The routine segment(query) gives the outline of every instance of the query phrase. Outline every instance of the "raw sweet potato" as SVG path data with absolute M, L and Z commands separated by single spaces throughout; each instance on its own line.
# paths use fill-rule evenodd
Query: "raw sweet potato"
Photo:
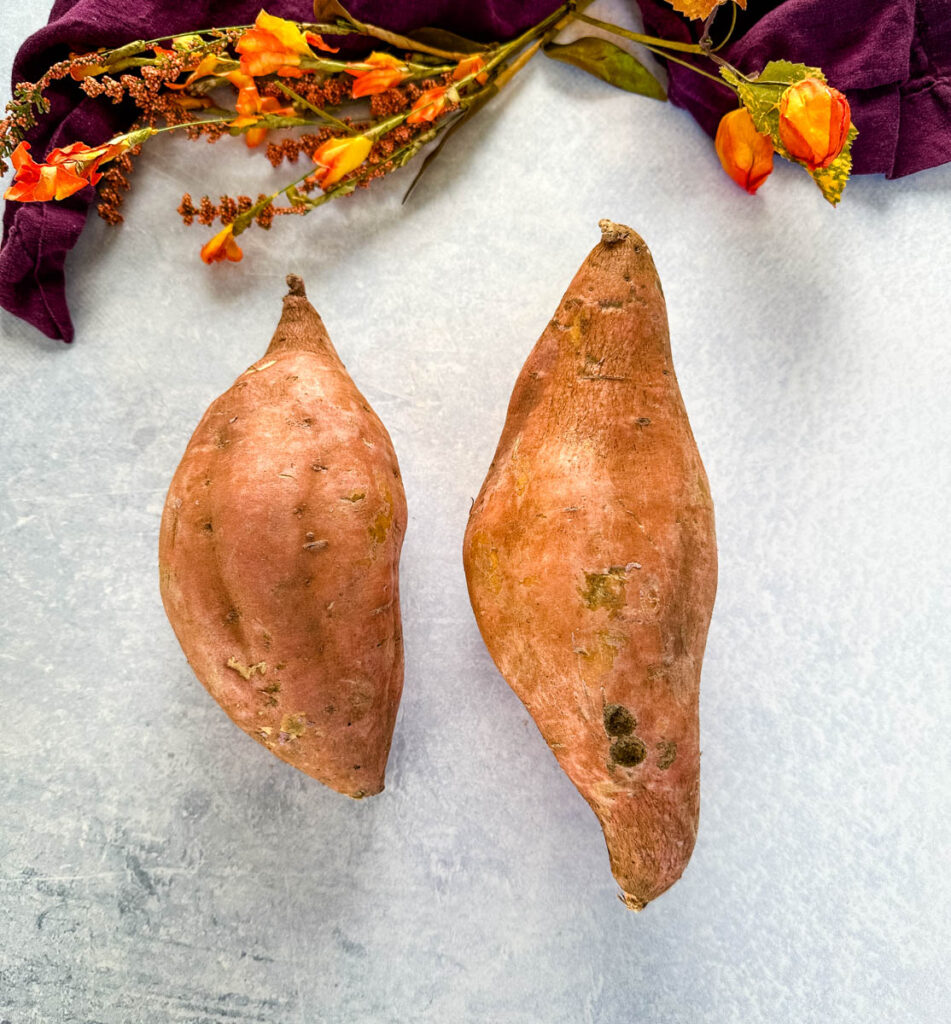
M 698 699 L 701 663 L 716 590 L 716 552 L 712 500 L 671 363 L 665 302 L 649 249 L 630 228 L 602 221 L 603 238 L 580 269 L 518 377 L 497 451 L 471 512 L 464 543 L 465 570 L 476 620 L 497 667 L 529 710 L 558 761 L 599 817 L 624 903 L 637 911 L 679 879 L 693 850 L 698 825 L 699 749 Z
M 162 519 L 159 552 L 161 593 L 169 620 L 196 675 L 235 723 L 279 757 L 336 790 L 356 798 L 380 792 L 402 688 L 403 658 L 398 587 L 398 564 L 406 522 L 405 499 L 396 457 L 388 433 L 349 377 L 299 279 L 291 275 L 282 317 L 267 352 L 209 407 L 193 435 L 171 483 Z

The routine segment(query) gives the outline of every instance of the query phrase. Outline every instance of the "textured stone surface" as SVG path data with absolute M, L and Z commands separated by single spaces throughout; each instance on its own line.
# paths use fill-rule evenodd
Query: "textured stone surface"
M 197 259 L 206 230 L 182 228 L 173 212 L 182 191 L 213 194 L 282 179 L 239 145 L 155 141 L 140 163 L 121 230 L 92 222 L 71 260 L 76 345 L 52 344 L 7 315 L 0 317 L 3 423 L 0 464 L 0 1020 L 20 1024 L 531 1022 L 936 1022 L 946 1012 L 951 849 L 948 534 L 951 293 L 943 267 L 951 221 L 951 166 L 900 181 L 856 180 L 835 212 L 801 173 L 783 166 L 753 200 L 722 175 L 711 146 L 685 113 L 618 92 L 565 66 L 539 61 L 505 100 L 454 139 L 406 208 L 399 203 L 407 177 L 247 239 L 245 262 L 206 269 Z M 597 234 L 602 216 L 633 225 L 649 243 L 665 286 L 677 372 L 716 500 L 721 574 L 701 693 L 702 803 L 698 846 L 682 881 L 639 916 L 618 903 L 599 826 L 488 659 L 467 602 L 460 550 L 469 505 L 487 470 L 517 371 Z M 355 805 L 275 760 L 232 725 L 192 676 L 163 614 L 157 587 L 156 541 L 164 492 L 199 415 L 271 337 L 287 272 L 300 272 L 350 371 L 391 431 L 406 480 L 410 519 L 403 559 L 406 683 L 384 795 Z M 0 67 L 9 68 L 15 42 L 46 15 L 43 0 L 26 1 L 0 14 Z

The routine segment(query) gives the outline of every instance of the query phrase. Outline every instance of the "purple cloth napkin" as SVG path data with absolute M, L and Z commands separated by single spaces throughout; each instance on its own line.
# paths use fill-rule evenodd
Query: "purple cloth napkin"
M 733 40 L 719 53 L 746 74 L 758 72 L 769 59 L 786 59 L 822 68 L 829 82 L 847 95 L 859 134 L 853 149 L 854 173 L 882 173 L 892 179 L 951 161 L 951 3 L 947 0 L 783 0 L 753 0 L 746 12 L 739 12 Z M 723 114 L 737 105 L 734 94 L 681 66 L 669 62 L 669 99 L 688 110 L 712 137 Z M 702 24 L 686 21 L 661 0 L 638 0 L 648 34 L 684 41 L 697 40 Z M 715 42 L 721 38 L 730 17 L 721 12 L 711 33 Z
M 25 41 L 14 62 L 12 82 L 36 81 L 53 62 L 65 58 L 70 51 L 81 52 L 203 27 L 251 23 L 262 6 L 262 0 L 184 0 L 172 4 L 162 0 L 55 0 L 48 25 Z M 0 255 L 0 304 L 50 337 L 70 342 L 75 335 L 66 300 L 64 265 L 69 250 L 75 245 L 96 195 L 91 186 L 63 201 L 40 203 L 6 202 Z M 347 7 L 355 17 L 400 33 L 424 26 L 437 26 L 487 41 L 508 39 L 539 21 L 556 8 L 560 0 L 489 0 L 461 3 L 456 0 L 349 0 Z M 51 149 L 79 140 L 93 146 L 126 129 L 132 118 L 132 107 L 88 98 L 68 78 L 47 91 L 53 107 L 28 136 L 34 158 L 41 161 Z M 270 13 L 298 21 L 313 18 L 312 0 L 263 0 Z

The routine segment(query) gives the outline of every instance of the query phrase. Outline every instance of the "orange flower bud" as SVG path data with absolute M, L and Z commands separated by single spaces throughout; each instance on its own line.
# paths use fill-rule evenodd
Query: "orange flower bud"
M 749 111 L 743 106 L 724 115 L 719 124 L 715 140 L 715 148 L 723 168 L 732 179 L 749 193 L 753 195 L 773 170 L 773 146 L 768 136 L 757 132 Z
M 811 171 L 826 167 L 838 157 L 847 140 L 851 121 L 849 103 L 842 93 L 816 78 L 808 78 L 789 87 L 782 95 L 779 106 L 779 134 L 783 144 L 791 156 L 803 162 Z
M 238 262 L 243 258 L 243 252 L 235 240 L 233 232 L 234 228 L 233 224 L 229 224 L 220 231 L 208 242 L 202 248 L 200 254 L 202 260 L 207 264 L 224 261 Z
M 406 120 L 410 124 L 433 121 L 445 111 L 450 101 L 449 91 L 447 87 L 438 86 L 423 92 L 415 102 Z
M 452 76 L 453 80 L 458 82 L 480 71 L 485 66 L 485 62 L 482 56 L 477 54 L 461 59 Z M 475 80 L 480 84 L 485 84 L 488 79 L 488 72 L 483 72 L 475 75 Z
M 372 148 L 372 141 L 363 135 L 330 138 L 315 151 L 313 158 L 315 163 L 319 165 L 318 178 L 321 188 L 326 189 L 362 164 Z
M 355 77 L 352 89 L 353 98 L 358 98 L 383 92 L 399 84 L 405 76 L 407 69 L 398 59 L 387 53 L 373 52 L 357 65 L 370 65 L 370 69 L 361 66 L 349 65 L 345 68 L 346 73 Z

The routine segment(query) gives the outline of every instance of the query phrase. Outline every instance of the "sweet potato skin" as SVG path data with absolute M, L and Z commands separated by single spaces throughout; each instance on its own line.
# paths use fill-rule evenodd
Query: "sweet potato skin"
M 279 757 L 336 790 L 357 798 L 380 792 L 402 688 L 403 658 L 397 568 L 406 524 L 406 504 L 396 457 L 388 433 L 351 380 L 302 290 L 285 298 L 285 313 L 268 353 L 254 364 L 206 412 L 191 439 L 169 489 L 160 532 L 160 584 L 165 610 L 195 674 L 236 724 Z
M 664 298 L 649 249 L 631 229 L 603 221 L 604 238 L 580 269 L 518 377 L 497 451 L 470 515 L 464 543 L 464 562 L 471 601 L 482 636 L 499 670 L 529 710 L 557 759 L 599 818 L 624 902 L 638 910 L 680 878 L 695 843 L 699 809 L 699 684 L 701 663 L 716 590 L 717 564 L 713 509 L 707 479 L 687 418 L 672 365 Z

